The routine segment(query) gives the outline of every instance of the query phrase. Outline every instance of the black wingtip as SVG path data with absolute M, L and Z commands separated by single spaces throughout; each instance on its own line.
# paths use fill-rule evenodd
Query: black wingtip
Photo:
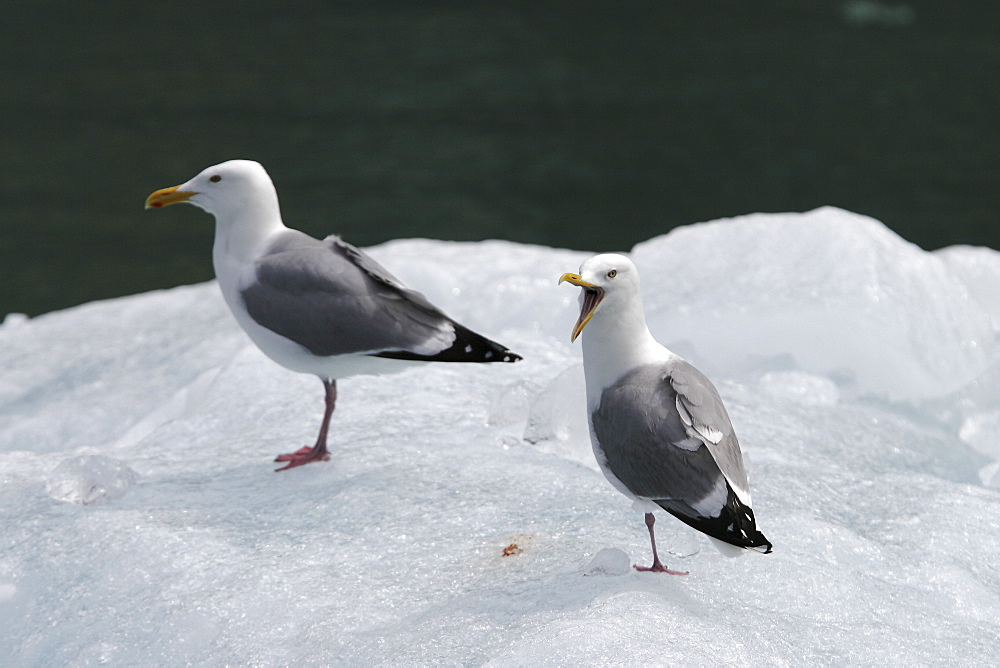
M 655 502 L 678 519 L 701 532 L 728 544 L 745 549 L 751 549 L 764 554 L 771 554 L 773 545 L 756 527 L 753 510 L 741 502 L 733 490 L 729 486 L 727 503 L 717 517 L 706 517 L 699 514 L 688 504 L 671 499 L 657 500 Z
M 754 529 L 754 531 L 748 535 L 748 539 L 745 543 L 739 544 L 729 541 L 725 541 L 743 548 L 753 550 L 762 554 L 768 554 L 772 553 L 772 545 L 762 533 Z
M 496 342 L 472 331 L 457 323 L 453 323 L 456 336 L 454 341 L 450 347 L 432 355 L 424 355 L 407 351 L 385 351 L 372 356 L 396 359 L 445 362 L 480 363 L 493 363 L 500 362 L 511 363 L 522 361 L 522 357 Z

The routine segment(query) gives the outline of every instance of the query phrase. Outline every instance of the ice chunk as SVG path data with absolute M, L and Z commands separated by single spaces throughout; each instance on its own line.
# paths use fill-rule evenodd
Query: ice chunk
M 507 385 L 491 400 L 487 422 L 491 426 L 506 426 L 525 422 L 528 417 L 530 405 L 541 390 L 540 386 L 535 382 L 527 380 L 521 380 Z
M 586 429 L 587 419 L 584 410 L 586 404 L 585 383 L 582 364 L 575 364 L 562 372 L 547 384 L 535 397 L 530 410 L 524 436 L 525 440 L 532 444 L 552 440 L 565 441 L 584 436 L 590 439 Z
M 584 569 L 584 575 L 589 576 L 620 576 L 628 574 L 632 571 L 629 554 L 622 550 L 617 548 L 602 548 L 587 565 Z
M 822 375 L 854 376 L 857 391 L 910 400 L 948 395 L 980 373 L 992 362 L 997 350 L 993 326 L 987 312 L 941 258 L 907 242 L 874 219 L 829 207 L 802 214 L 754 215 L 678 228 L 663 236 L 637 245 L 631 254 L 642 274 L 643 293 L 651 329 L 662 342 L 683 339 L 693 342 L 699 354 L 692 361 L 710 376 L 739 369 L 747 358 L 790 354 L 802 370 Z
M 78 505 L 99 505 L 122 497 L 135 482 L 137 478 L 136 474 L 122 461 L 103 455 L 84 455 L 65 460 L 50 473 L 46 485 L 47 492 L 54 499 Z
M 549 382 L 535 397 L 530 409 L 523 439 L 547 452 L 555 453 L 591 467 L 596 467 L 590 447 L 589 422 L 586 413 L 586 391 L 582 364 L 574 364 L 566 369 Z

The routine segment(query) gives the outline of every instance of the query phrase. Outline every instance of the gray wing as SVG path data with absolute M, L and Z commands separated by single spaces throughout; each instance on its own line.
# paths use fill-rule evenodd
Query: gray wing
M 743 494 L 749 504 L 749 484 L 740 448 L 729 417 L 718 391 L 709 379 L 686 361 L 678 360 L 670 368 L 669 383 L 676 395 L 675 407 L 688 435 L 703 442 L 727 480 Z
M 377 263 L 359 250 L 335 237 L 320 241 L 294 230 L 281 233 L 256 263 L 256 280 L 241 293 L 248 312 L 257 323 L 300 344 L 316 355 L 327 356 L 373 351 L 402 350 L 432 353 L 448 347 L 455 338 L 451 320 L 418 293 L 408 289 Z
M 669 381 L 669 370 L 658 365 L 641 368 L 626 375 L 603 392 L 599 406 L 592 415 L 592 424 L 610 471 L 635 495 L 653 499 L 678 499 L 690 504 L 697 504 L 711 495 L 719 486 L 723 475 L 716 461 L 699 440 L 690 438 L 675 405 L 677 394 Z
M 610 472 L 636 496 L 649 498 L 686 524 L 720 540 L 741 547 L 771 551 L 771 543 L 757 530 L 748 495 L 745 503 L 733 488 L 740 483 L 729 478 L 725 467 L 729 468 L 746 489 L 746 477 L 738 444 L 720 397 L 710 381 L 687 363 L 680 361 L 666 365 L 651 365 L 629 373 L 603 392 L 600 404 L 591 416 L 594 431 Z
M 426 298 L 422 293 L 408 288 L 385 268 L 371 257 L 356 247 L 344 241 L 336 235 L 330 235 L 322 243 L 329 244 L 349 259 L 372 280 L 405 295 L 415 305 L 423 309 L 437 314 L 443 317 L 448 317 L 430 302 Z
M 406 287 L 380 264 L 357 248 L 335 236 L 320 241 L 294 229 L 280 234 L 255 264 L 256 278 L 241 294 L 249 314 L 259 324 L 301 345 L 317 356 L 365 354 L 402 359 L 459 362 L 517 361 L 521 358 L 504 347 L 471 331 L 452 320 L 419 293 Z

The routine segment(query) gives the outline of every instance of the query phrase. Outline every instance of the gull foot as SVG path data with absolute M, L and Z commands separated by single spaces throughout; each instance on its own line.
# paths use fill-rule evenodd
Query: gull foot
M 328 461 L 330 457 L 329 453 L 324 449 L 306 446 L 292 453 L 279 455 L 275 458 L 274 462 L 289 462 L 286 466 L 276 469 L 275 472 L 283 471 L 317 461 Z
M 676 571 L 668 569 L 660 564 L 655 564 L 650 567 L 645 567 L 637 565 L 632 566 L 634 569 L 641 572 L 652 572 L 665 573 L 675 575 L 688 575 L 688 572 Z

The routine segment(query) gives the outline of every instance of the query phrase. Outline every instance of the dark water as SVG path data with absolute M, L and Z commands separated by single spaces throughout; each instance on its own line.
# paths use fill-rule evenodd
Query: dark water
M 756 211 L 796 211 L 831 204 L 874 216 L 925 249 L 960 243 L 1000 247 L 996 213 L 1000 208 L 1000 25 L 994 3 L 760 2 L 549 3 L 280 3 L 266 2 L 7 3 L 0 27 L 0 122 L 0 310 L 36 314 L 82 302 L 211 278 L 211 218 L 190 206 L 144 213 L 142 201 L 154 189 L 180 183 L 210 164 L 236 157 L 259 159 L 278 186 L 287 223 L 320 236 L 337 231 L 359 246 L 407 236 L 465 240 L 496 238 L 583 249 L 620 251 L 681 224 Z

